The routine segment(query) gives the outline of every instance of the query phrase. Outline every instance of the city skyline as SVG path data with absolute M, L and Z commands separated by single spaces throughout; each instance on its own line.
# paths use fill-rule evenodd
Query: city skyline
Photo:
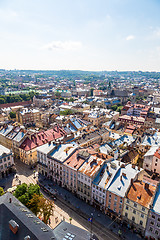
M 63 0 L 60 2 L 48 0 L 44 2 L 42 1 L 31 1 L 9 0 L 0 2 L 0 15 L 1 27 L 0 25 L 1 36 L 0 40 L 1 48 L 0 68 L 11 69 L 59 70 L 63 69 L 68 70 L 112 71 L 160 71 L 159 63 L 160 61 L 160 21 L 159 10 L 160 4 L 158 0 L 138 1 L 129 0 L 97 1 L 84 0 L 74 2 L 70 0 L 67 1 Z

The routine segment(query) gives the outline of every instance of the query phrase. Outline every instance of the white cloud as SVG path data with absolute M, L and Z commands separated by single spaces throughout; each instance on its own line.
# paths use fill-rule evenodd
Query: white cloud
M 135 39 L 135 36 L 134 35 L 130 35 L 126 37 L 126 40 L 129 41 Z
M 69 50 L 75 50 L 79 49 L 82 45 L 82 43 L 78 41 L 54 41 L 44 46 L 43 49 L 54 50 L 54 49 Z

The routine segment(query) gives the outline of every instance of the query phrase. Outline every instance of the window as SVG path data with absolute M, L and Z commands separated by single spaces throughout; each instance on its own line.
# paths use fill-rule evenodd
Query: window
M 152 221 L 151 220 L 150 225 L 154 225 L 154 222 Z
M 155 219 L 155 215 L 152 215 L 152 218 Z
M 109 198 L 111 198 L 111 194 L 109 194 Z
M 132 221 L 135 221 L 135 217 L 132 217 Z
M 122 207 L 122 205 L 119 205 L 120 210 Z
M 146 208 L 142 207 L 142 211 L 145 211 L 145 209 Z
M 141 218 L 144 218 L 144 214 L 141 214 Z
M 158 159 L 156 159 L 156 162 L 158 162 Z
M 127 202 L 129 205 L 130 202 L 127 198 Z
M 159 221 L 160 221 L 160 218 L 156 219 Z
M 153 232 L 153 228 L 151 226 L 149 229 L 150 232 Z
M 140 225 L 143 226 L 143 221 L 140 220 Z
M 159 234 L 158 230 L 155 230 L 155 234 L 158 235 Z
M 116 208 L 115 207 L 113 211 L 116 212 Z
M 125 217 L 128 217 L 128 213 L 125 212 Z
M 108 204 L 108 208 L 110 208 L 110 204 Z
M 157 227 L 160 228 L 160 224 L 158 223 L 157 222 Z
M 116 206 L 116 204 L 118 203 L 114 202 L 114 206 Z
M 137 203 L 134 203 L 134 207 L 137 207 Z
M 146 164 L 146 167 L 148 167 L 148 164 Z
M 133 213 L 136 214 L 136 210 L 133 210 Z
M 126 206 L 126 210 L 128 210 L 128 206 Z
M 6 162 L 6 158 L 4 158 L 4 162 Z
M 122 197 L 120 200 L 120 203 L 122 203 Z
M 157 163 L 155 163 L 155 166 L 157 166 Z
M 10 156 L 8 156 L 8 160 L 10 160 Z
M 114 200 L 117 201 L 117 197 L 115 197 Z

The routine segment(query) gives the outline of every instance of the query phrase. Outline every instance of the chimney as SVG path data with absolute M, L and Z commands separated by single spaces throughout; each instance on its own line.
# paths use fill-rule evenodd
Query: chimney
M 140 171 L 140 166 L 138 166 L 138 170 Z
M 147 183 L 145 183 L 145 189 L 148 190 L 149 188 L 149 184 Z
M 9 222 L 9 227 L 11 231 L 15 234 L 16 234 L 19 228 L 19 226 L 15 221 L 11 219 Z
M 135 169 L 135 165 L 133 164 L 132 163 L 132 168 Z
M 30 240 L 31 239 L 29 235 L 25 237 L 24 240 Z
M 120 177 L 120 181 L 122 181 L 122 174 Z
M 13 202 L 12 201 L 12 198 L 9 198 L 9 203 Z

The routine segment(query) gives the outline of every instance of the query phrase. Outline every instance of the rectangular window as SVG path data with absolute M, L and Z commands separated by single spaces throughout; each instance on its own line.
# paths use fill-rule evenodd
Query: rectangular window
M 142 211 L 145 211 L 145 209 L 146 208 L 142 207 Z
M 155 234 L 158 235 L 159 234 L 158 230 L 155 230 Z
M 126 210 L 128 210 L 128 206 L 126 206 Z
M 141 218 L 144 218 L 144 214 L 141 214 Z
M 142 226 L 143 225 L 143 221 L 140 220 L 140 225 Z
M 133 213 L 136 214 L 136 210 L 133 210 Z
M 137 203 L 134 203 L 134 207 L 137 207 Z
M 131 203 L 130 202 L 127 198 L 127 203 Z
M 152 215 L 152 218 L 155 219 L 155 215 Z
M 128 217 L 128 213 L 125 212 L 125 217 Z

